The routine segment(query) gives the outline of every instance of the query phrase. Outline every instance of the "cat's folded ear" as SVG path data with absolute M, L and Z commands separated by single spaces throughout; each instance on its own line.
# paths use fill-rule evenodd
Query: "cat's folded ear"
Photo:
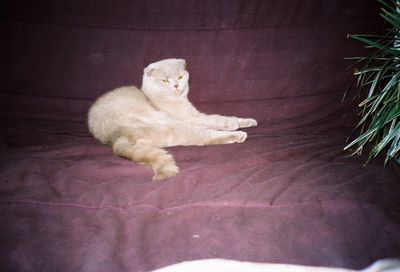
M 183 59 L 177 59 L 177 62 L 181 69 L 185 70 L 186 68 L 186 61 Z
M 156 69 L 154 66 L 151 65 L 147 66 L 144 70 L 144 74 L 148 76 L 151 76 L 152 72 Z

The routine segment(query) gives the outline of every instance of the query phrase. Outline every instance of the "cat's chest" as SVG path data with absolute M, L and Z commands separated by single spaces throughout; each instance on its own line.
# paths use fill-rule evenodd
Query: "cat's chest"
M 139 126 L 143 125 L 150 126 L 159 126 L 157 125 L 163 126 L 171 124 L 176 122 L 175 118 L 174 118 L 168 114 L 167 113 L 156 110 L 138 110 L 136 109 L 135 111 L 125 112 L 124 115 L 125 116 L 127 120 L 129 120 L 130 124 L 135 124 Z
M 195 108 L 189 103 L 191 102 L 183 101 L 170 101 L 170 102 L 157 105 L 160 112 L 166 114 L 171 118 L 178 120 L 184 120 L 193 117 L 197 112 Z

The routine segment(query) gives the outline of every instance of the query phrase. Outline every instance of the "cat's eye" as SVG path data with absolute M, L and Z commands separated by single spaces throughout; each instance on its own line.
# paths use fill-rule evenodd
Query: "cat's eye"
M 180 80 L 183 78 L 183 75 L 180 75 L 180 77 L 179 75 L 177 79 Z
M 166 84 L 167 83 L 170 81 L 168 79 L 165 79 L 161 80 L 161 81 Z

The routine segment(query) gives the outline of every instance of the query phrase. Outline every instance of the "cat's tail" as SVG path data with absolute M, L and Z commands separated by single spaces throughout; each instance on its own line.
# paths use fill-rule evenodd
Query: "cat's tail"
M 138 144 L 135 142 L 133 142 L 131 138 L 127 136 L 120 136 L 114 140 L 112 145 L 114 154 L 131 160 L 140 163 L 149 165 L 153 169 L 154 173 L 153 180 L 160 180 L 168 178 L 176 175 L 179 173 L 179 169 L 176 165 L 175 161 L 172 155 L 165 150 L 154 146 L 143 144 Z

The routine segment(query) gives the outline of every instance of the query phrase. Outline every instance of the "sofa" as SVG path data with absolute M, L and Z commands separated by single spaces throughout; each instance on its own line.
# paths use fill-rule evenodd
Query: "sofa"
M 180 262 L 214 258 L 240 261 L 360 269 L 380 259 L 400 257 L 400 168 L 393 160 L 384 167 L 382 157 L 365 164 L 367 155 L 353 156 L 343 149 L 358 120 L 357 98 L 352 90 L 343 102 L 343 95 L 353 78 L 348 57 L 361 56 L 365 51 L 361 44 L 346 38 L 347 33 L 381 33 L 385 27 L 379 15 L 379 3 L 374 0 L 333 1 L 303 0 L 185 0 L 80 1 L 74 0 L 4 0 L 0 5 L 1 56 L 0 69 L 0 257 L 1 271 L 149 271 Z M 87 112 L 94 100 L 103 93 L 120 86 L 133 85 L 140 87 L 144 66 L 165 58 L 184 58 L 190 73 L 190 99 L 199 110 L 206 113 L 255 118 L 259 126 L 245 130 L 249 135 L 245 143 L 225 145 L 173 147 L 168 149 L 174 156 L 180 169 L 179 175 L 163 181 L 152 181 L 152 169 L 113 155 L 110 147 L 100 143 L 88 133 Z

